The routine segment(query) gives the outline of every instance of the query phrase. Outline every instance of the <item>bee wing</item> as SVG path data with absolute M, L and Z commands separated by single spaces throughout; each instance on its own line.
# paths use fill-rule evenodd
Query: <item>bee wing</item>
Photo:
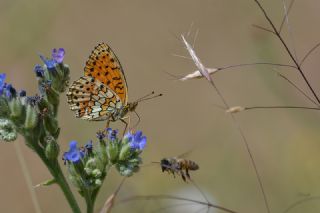
M 177 156 L 177 158 L 185 158 L 191 154 L 195 148 L 193 148 Z

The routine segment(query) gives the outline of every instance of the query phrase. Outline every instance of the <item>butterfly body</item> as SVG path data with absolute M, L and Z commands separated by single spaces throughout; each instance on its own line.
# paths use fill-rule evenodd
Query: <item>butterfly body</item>
M 107 120 L 108 122 L 112 121 L 123 120 L 129 111 L 134 111 L 137 106 L 137 102 L 128 103 L 128 89 L 124 73 L 120 63 L 116 56 L 109 46 L 104 43 L 100 43 L 92 52 L 87 61 L 84 70 L 84 75 L 77 80 L 71 85 L 67 94 L 68 102 L 72 111 L 75 111 L 76 117 L 87 120 L 98 121 Z

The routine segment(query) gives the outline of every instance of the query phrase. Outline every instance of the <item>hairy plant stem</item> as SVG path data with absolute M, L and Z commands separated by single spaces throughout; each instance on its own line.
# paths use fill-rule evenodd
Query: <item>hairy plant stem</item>
M 47 159 L 43 150 L 39 145 L 34 143 L 34 141 L 32 141 L 32 138 L 25 137 L 26 143 L 33 146 L 31 148 L 35 151 L 42 161 L 46 166 L 53 177 L 63 192 L 73 212 L 74 213 L 81 213 L 81 211 L 75 198 L 74 197 L 72 192 L 64 176 L 60 166 L 57 160 L 53 161 L 50 161 Z
M 94 208 L 95 198 L 93 200 L 92 195 L 93 197 L 92 193 L 93 194 L 91 190 L 87 190 L 84 194 L 85 202 L 86 200 L 87 209 L 87 213 L 92 213 L 94 212 Z
M 273 30 L 275 35 L 277 36 L 287 52 L 293 62 L 298 70 L 300 74 L 306 83 L 308 87 L 319 104 L 320 104 L 320 100 L 310 83 L 306 77 L 300 65 L 293 55 L 288 46 L 280 34 L 280 33 L 276 28 L 272 21 L 265 10 L 261 4 L 258 0 L 254 0 L 264 15 L 266 19 L 269 23 Z
M 93 213 L 94 211 L 94 205 L 98 194 L 101 188 L 102 187 L 98 187 L 98 188 L 91 190 L 90 189 L 84 192 L 84 196 L 87 206 L 87 213 Z M 109 161 L 109 163 L 106 167 L 104 173 L 105 171 L 105 175 L 109 172 L 109 170 L 111 167 L 112 166 Z M 103 182 L 100 184 L 102 185 L 105 179 L 105 176 L 104 176 L 100 178 Z

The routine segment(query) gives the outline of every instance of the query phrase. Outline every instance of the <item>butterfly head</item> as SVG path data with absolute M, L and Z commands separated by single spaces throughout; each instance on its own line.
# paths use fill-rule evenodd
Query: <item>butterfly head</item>
M 131 111 L 135 111 L 135 110 L 138 105 L 138 101 L 134 101 L 136 102 L 128 103 L 127 108 L 128 106 L 128 111 L 133 112 Z

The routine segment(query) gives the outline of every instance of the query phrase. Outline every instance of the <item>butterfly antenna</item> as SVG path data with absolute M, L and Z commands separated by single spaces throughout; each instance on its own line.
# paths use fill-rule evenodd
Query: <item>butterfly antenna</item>
M 154 94 L 155 93 L 153 90 L 152 92 L 139 98 L 137 101 L 138 103 L 140 100 L 144 100 L 143 99 L 148 97 Z
M 137 101 L 137 102 L 141 102 L 152 99 L 162 96 L 164 95 L 161 93 L 156 95 L 155 95 L 151 97 L 142 98 Z

